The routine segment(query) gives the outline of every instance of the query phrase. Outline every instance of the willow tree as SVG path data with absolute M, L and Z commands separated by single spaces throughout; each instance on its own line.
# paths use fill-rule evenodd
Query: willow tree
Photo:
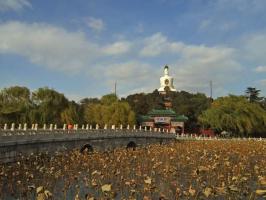
M 102 127 L 106 124 L 110 126 L 112 125 L 116 125 L 117 126 L 121 124 L 125 126 L 125 125 L 129 124 L 131 125 L 135 124 L 135 114 L 132 110 L 128 103 L 124 101 L 120 101 L 114 94 L 108 94 L 110 95 L 106 95 L 101 98 L 100 103 L 89 103 L 85 109 L 85 115 L 84 117 L 86 122 L 90 124 L 98 124 L 102 126 Z
M 38 119 L 35 120 L 42 124 L 47 123 L 54 123 L 61 124 L 61 114 L 68 106 L 68 101 L 66 97 L 62 94 L 52 89 L 45 87 L 44 88 L 40 88 L 36 91 L 32 93 L 32 97 L 35 105 L 36 105 L 37 113 L 39 113 Z
M 208 126 L 219 131 L 226 130 L 238 135 L 251 136 L 258 133 L 261 134 L 265 134 L 266 128 L 266 112 L 259 104 L 250 102 L 243 96 L 235 96 L 231 95 L 226 97 L 221 97 L 216 100 L 212 103 L 211 107 L 202 113 L 198 118 L 200 123 L 204 126 Z
M 30 111 L 31 106 L 30 91 L 28 88 L 24 87 L 16 86 L 12 86 L 14 87 L 4 88 L 4 89 L 0 91 L 0 123 L 9 123 L 13 122 L 17 123 L 26 122 Z

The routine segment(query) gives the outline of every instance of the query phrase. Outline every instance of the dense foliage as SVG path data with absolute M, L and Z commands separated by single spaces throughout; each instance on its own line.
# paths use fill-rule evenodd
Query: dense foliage
M 184 91 L 179 92 L 171 92 L 168 94 L 172 101 L 173 110 L 179 115 L 186 115 L 189 119 L 186 125 L 187 131 L 194 131 L 198 128 L 198 124 L 197 119 L 200 114 L 209 107 L 211 100 L 201 93 L 192 94 Z M 136 114 L 139 115 L 147 114 L 151 110 L 154 108 L 159 108 L 157 109 L 163 108 L 163 101 L 162 97 L 156 89 L 153 93 L 149 93 L 145 94 L 144 93 L 129 95 L 125 100 L 129 102 L 130 105 Z
M 22 123 L 26 123 L 30 124 L 34 123 L 43 124 L 48 124 L 52 123 L 61 126 L 65 123 L 68 124 L 73 124 L 77 123 L 80 124 L 84 123 L 104 125 L 104 124 L 113 125 L 128 124 L 133 125 L 135 122 L 135 114 L 131 109 L 129 105 L 126 101 L 120 101 L 117 96 L 112 94 L 103 96 L 100 100 L 96 98 L 90 99 L 86 98 L 77 103 L 73 101 L 69 101 L 64 95 L 52 89 L 46 87 L 37 89 L 36 91 L 31 92 L 28 88 L 16 86 L 14 87 L 6 88 L 0 91 L 0 124 L 9 123 L 7 124 L 15 123 L 17 124 Z
M 238 135 L 251 136 L 254 134 L 263 135 L 266 131 L 266 110 L 263 109 L 261 105 L 253 101 L 249 101 L 243 96 L 235 96 L 231 95 L 226 97 L 221 97 L 215 100 L 214 101 L 209 109 L 203 112 L 199 117 L 199 121 L 206 127 L 210 127 L 219 131 L 219 132 L 223 131 L 228 131 Z
M 61 93 L 46 87 L 38 89 L 32 92 L 26 87 L 15 86 L 13 87 L 5 88 L 0 91 L 0 122 L 1 128 L 5 122 L 9 124 L 14 123 L 25 123 L 32 124 L 32 123 L 45 124 L 56 123 L 59 127 L 63 124 L 82 124 L 86 123 L 94 125 L 98 124 L 103 127 L 106 123 L 109 127 L 113 125 L 119 126 L 121 123 L 124 127 L 129 124 L 132 125 L 136 123 L 139 115 L 145 115 L 153 109 L 160 109 L 164 108 L 162 95 L 156 90 L 151 93 L 139 93 L 130 95 L 125 98 L 119 99 L 115 94 L 108 94 L 99 99 L 97 98 L 83 98 L 80 102 L 70 101 Z M 218 132 L 225 131 L 229 131 L 236 135 L 255 136 L 265 136 L 266 130 L 265 111 L 266 113 L 266 97 L 260 97 L 260 90 L 252 87 L 248 87 L 245 92 L 245 96 L 236 96 L 220 97 L 213 101 L 204 94 L 200 93 L 193 94 L 185 91 L 175 92 L 170 92 L 166 95 L 172 100 L 172 109 L 179 115 L 184 115 L 189 118 L 185 126 L 187 132 L 199 132 L 199 128 L 212 128 Z
M 102 97 L 99 103 L 88 103 L 85 109 L 85 115 L 84 117 L 86 122 L 93 125 L 97 124 L 103 127 L 106 124 L 110 126 L 112 125 L 116 125 L 117 126 L 122 124 L 124 126 L 128 124 L 132 126 L 135 122 L 135 114 L 131 109 L 129 105 L 126 101 L 119 101 L 116 95 L 112 94 L 110 94 Z

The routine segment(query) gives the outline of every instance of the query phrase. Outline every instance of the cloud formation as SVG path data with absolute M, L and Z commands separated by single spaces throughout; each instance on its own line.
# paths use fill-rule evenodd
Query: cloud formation
M 11 10 L 16 11 L 22 10 L 22 9 L 26 8 L 30 8 L 32 7 L 30 2 L 27 0 L 0 0 L 0 11 L 4 12 L 7 11 Z
M 118 55 L 123 54 L 129 52 L 131 47 L 132 47 L 132 44 L 128 41 L 118 41 L 114 43 L 103 47 L 103 49 L 102 49 L 105 54 L 110 55 Z
M 31 24 L 16 22 L 9 22 L 0 25 L 0 53 L 13 53 L 25 57 L 33 63 L 55 70 L 75 72 L 85 67 L 89 63 L 97 57 L 98 46 L 88 40 L 82 32 L 69 32 L 64 29 L 46 24 L 35 23 Z
M 209 89 L 209 81 L 212 80 L 214 85 L 215 91 L 220 91 L 226 94 L 226 87 L 238 81 L 242 78 L 243 67 L 238 56 L 240 52 L 246 57 L 251 54 L 247 50 L 255 51 L 257 48 L 264 53 L 266 49 L 261 44 L 266 38 L 262 36 L 253 36 L 243 44 L 243 49 L 237 49 L 230 47 L 216 45 L 216 46 L 197 45 L 187 44 L 181 41 L 171 41 L 163 34 L 159 32 L 144 38 L 137 38 L 131 41 L 125 40 L 120 40 L 107 44 L 100 44 L 90 41 L 83 32 L 71 32 L 59 27 L 53 26 L 47 24 L 37 23 L 29 24 L 14 21 L 0 24 L 0 54 L 14 54 L 24 57 L 34 64 L 48 68 L 53 71 L 61 71 L 66 73 L 83 74 L 88 74 L 96 80 L 108 84 L 112 83 L 116 80 L 121 83 L 121 93 L 128 94 L 133 91 L 144 91 L 149 92 L 159 87 L 159 78 L 163 73 L 163 65 L 167 63 L 160 64 L 153 59 L 167 60 L 170 67 L 170 71 L 175 79 L 175 87 L 179 90 L 186 90 L 194 92 L 207 92 Z M 256 72 L 265 72 L 265 66 L 263 65 L 257 65 Z M 259 58 L 264 59 L 265 55 Z
M 266 66 L 259 66 L 255 68 L 255 71 L 259 73 L 262 72 L 266 72 Z
M 86 23 L 89 27 L 95 31 L 96 31 L 100 32 L 104 30 L 105 26 L 105 25 L 102 19 L 100 19 L 92 17 L 88 17 L 86 21 Z

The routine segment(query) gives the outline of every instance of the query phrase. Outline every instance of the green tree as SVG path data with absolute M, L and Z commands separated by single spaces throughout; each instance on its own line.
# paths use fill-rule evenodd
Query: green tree
M 251 102 L 260 102 L 263 98 L 258 96 L 260 95 L 260 90 L 257 89 L 252 87 L 248 87 L 245 92 L 247 97 L 250 103 Z
M 84 114 L 84 118 L 86 122 L 86 123 L 93 124 L 93 125 L 98 124 L 103 127 L 106 124 L 110 126 L 112 125 L 116 125 L 117 126 L 121 124 L 125 126 L 128 124 L 133 125 L 135 122 L 135 115 L 129 105 L 126 101 L 121 101 L 113 94 L 109 94 L 111 95 L 106 95 L 102 97 L 100 103 L 89 103 L 85 109 Z
M 30 95 L 31 94 L 29 89 L 25 87 L 15 86 L 14 87 L 4 88 L 0 93 L 0 122 L 3 123 L 13 123 L 11 122 L 19 123 L 26 122 L 28 118 L 28 115 L 32 106 Z
M 199 117 L 200 122 L 204 127 L 208 126 L 220 132 L 224 130 L 229 131 L 237 135 L 248 136 L 253 136 L 257 134 L 261 134 L 265 133 L 266 117 L 266 112 L 259 104 L 255 103 L 250 103 L 245 97 L 241 96 L 235 96 L 231 95 L 226 97 L 221 97 L 217 99 L 212 103 L 211 107 L 202 113 Z
M 68 106 L 68 101 L 64 95 L 52 89 L 45 87 L 44 88 L 40 88 L 32 94 L 33 101 L 36 105 L 37 113 L 39 113 L 39 117 L 38 121 L 42 124 L 47 123 L 53 123 L 62 124 L 61 117 L 61 112 L 63 112 Z
M 80 110 L 80 106 L 74 102 L 72 102 L 74 101 L 70 102 L 68 107 L 64 109 L 61 113 L 61 122 L 63 123 L 70 124 L 74 124 L 79 123 L 83 120 L 81 120 L 81 116 L 79 114 Z
M 114 94 L 112 93 L 113 94 L 108 94 L 103 96 L 100 101 L 101 101 L 101 103 L 105 105 L 109 105 L 113 104 L 113 103 L 118 101 L 118 97 Z

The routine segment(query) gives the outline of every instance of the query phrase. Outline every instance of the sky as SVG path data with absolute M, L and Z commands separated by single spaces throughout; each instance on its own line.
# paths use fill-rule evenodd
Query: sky
M 247 87 L 255 87 L 261 90 L 261 95 L 266 97 L 266 0 L 260 0 L 126 0 L 0 0 L 0 89 L 16 85 L 25 86 L 34 91 L 38 88 L 47 86 L 65 94 L 69 99 L 78 101 L 86 97 L 99 97 L 114 91 L 115 82 L 117 82 L 117 93 L 119 97 L 124 97 L 130 94 L 151 92 L 160 87 L 159 79 L 163 74 L 164 65 L 169 65 L 170 74 L 174 79 L 174 86 L 179 91 L 183 90 L 194 93 L 200 92 L 210 96 L 210 80 L 213 84 L 213 97 L 225 96 L 229 94 L 242 95 Z

